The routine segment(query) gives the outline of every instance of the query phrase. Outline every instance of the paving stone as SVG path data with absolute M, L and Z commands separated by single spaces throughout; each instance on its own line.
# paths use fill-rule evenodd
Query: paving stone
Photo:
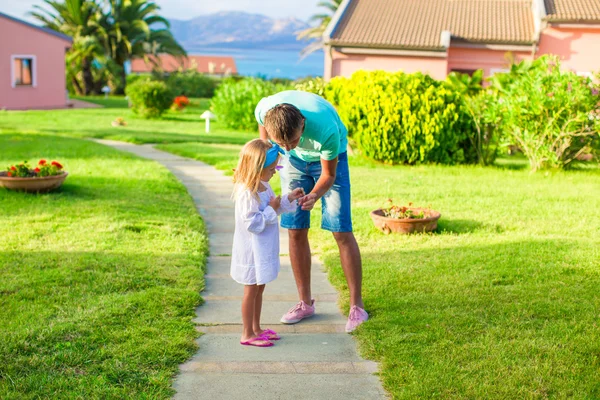
M 228 275 L 219 275 L 225 278 L 212 277 L 206 278 L 206 285 L 204 290 L 201 294 L 203 297 L 208 296 L 225 296 L 234 294 L 241 295 L 244 286 L 236 282 Z M 292 296 L 292 300 L 297 299 L 297 289 L 293 275 L 280 273 L 278 278 L 266 285 L 265 295 L 277 295 L 288 294 Z M 336 294 L 335 289 L 330 285 L 328 281 L 321 279 L 313 279 L 311 287 L 313 296 L 321 294 Z
M 247 373 L 243 374 L 221 373 L 204 374 L 191 372 L 187 372 L 179 375 L 174 387 L 176 391 L 175 400 L 213 400 L 217 399 L 238 400 L 246 400 L 254 398 L 265 400 L 318 400 L 322 399 L 333 400 L 361 400 L 384 399 L 385 395 L 376 376 L 365 374 L 257 374 Z
M 189 362 L 234 361 L 270 361 L 274 362 L 281 361 L 291 362 L 296 361 L 345 362 L 362 361 L 357 355 L 354 340 L 350 335 L 344 333 L 326 334 L 289 334 L 281 335 L 282 339 L 276 342 L 274 346 L 265 351 L 265 349 L 253 346 L 240 346 L 240 333 L 232 333 L 230 334 L 209 334 L 203 335 L 196 341 L 199 347 L 198 351 Z
M 237 300 L 230 300 L 226 301 L 207 301 L 196 310 L 197 317 L 193 321 L 199 324 L 241 324 L 241 303 Z M 308 322 L 315 324 L 346 323 L 346 318 L 341 315 L 336 303 L 330 302 L 320 302 L 316 304 L 316 314 L 299 323 Z M 261 321 L 266 324 L 279 324 L 281 318 L 294 304 L 294 302 L 282 301 L 268 301 L 263 303 L 263 307 L 261 315 Z

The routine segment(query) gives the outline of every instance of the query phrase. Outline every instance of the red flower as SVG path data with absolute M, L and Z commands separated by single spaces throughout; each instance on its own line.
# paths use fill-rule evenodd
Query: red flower
M 11 177 L 13 175 L 11 174 L 13 173 L 9 172 L 7 173 L 8 177 Z
M 55 166 L 59 169 L 62 169 L 63 167 L 60 163 L 56 161 L 53 161 L 52 160 L 51 165 Z
M 40 172 L 40 168 L 37 168 L 37 166 L 34 170 L 35 173 L 39 173 Z
M 41 159 L 38 164 L 39 165 L 44 165 L 48 162 L 44 159 Z
M 16 171 L 16 167 L 15 166 L 11 166 L 11 168 L 9 168 L 13 171 Z

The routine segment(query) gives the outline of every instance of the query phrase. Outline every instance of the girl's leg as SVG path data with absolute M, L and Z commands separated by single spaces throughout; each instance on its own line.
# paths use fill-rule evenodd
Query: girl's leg
M 265 285 L 258 285 L 257 293 L 255 298 L 254 309 L 254 317 L 252 321 L 252 325 L 253 333 L 258 336 L 263 333 L 263 331 L 260 326 L 260 319 L 262 307 L 262 302 L 263 294 L 265 289 Z
M 255 309 L 255 304 L 257 295 L 259 291 L 259 286 L 255 285 L 244 285 L 244 293 L 242 301 L 242 313 L 243 329 L 241 341 L 246 341 L 255 337 L 253 329 L 253 325 Z

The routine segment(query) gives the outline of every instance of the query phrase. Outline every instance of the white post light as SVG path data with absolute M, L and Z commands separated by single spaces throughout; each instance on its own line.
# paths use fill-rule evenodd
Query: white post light
M 111 90 L 109 86 L 105 86 L 100 90 L 105 94 L 105 98 L 108 98 L 108 94 L 109 94 Z
M 205 120 L 205 129 L 206 133 L 209 133 L 210 129 L 210 120 L 215 118 L 215 115 L 211 112 L 208 110 L 206 110 L 200 117 L 200 118 Z

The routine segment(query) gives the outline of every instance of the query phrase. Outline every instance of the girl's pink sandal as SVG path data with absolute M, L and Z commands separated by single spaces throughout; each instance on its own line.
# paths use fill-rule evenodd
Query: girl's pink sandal
M 267 329 L 262 332 L 261 336 L 263 336 L 269 340 L 280 340 L 281 338 L 275 331 L 270 329 Z
M 269 347 L 273 346 L 273 343 L 269 341 L 269 339 L 265 336 L 260 336 L 250 339 L 246 341 L 240 341 L 240 344 L 248 346 L 265 347 Z M 263 343 L 256 343 L 258 342 L 265 342 Z

